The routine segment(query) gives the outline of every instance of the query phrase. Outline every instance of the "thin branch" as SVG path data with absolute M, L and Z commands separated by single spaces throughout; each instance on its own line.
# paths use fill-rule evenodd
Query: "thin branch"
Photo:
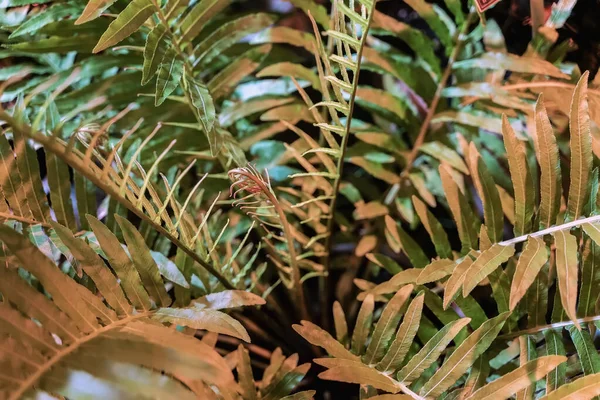
M 472 10 L 462 27 L 457 39 L 457 43 L 450 56 L 446 67 L 441 78 L 437 88 L 419 132 L 411 150 L 406 160 L 406 164 L 401 174 L 402 177 L 406 177 L 410 172 L 415 160 L 428 132 L 431 122 L 436 111 L 443 92 L 451 75 L 453 66 L 461 52 L 466 42 L 468 30 L 472 22 L 478 14 Z
M 425 400 L 425 398 L 419 395 L 411 390 L 405 385 L 399 382 L 396 383 L 396 384 L 400 389 L 402 392 L 416 400 Z
M 539 326 L 515 332 L 510 333 L 503 335 L 497 337 L 500 339 L 510 339 L 518 337 L 524 335 L 534 334 L 548 330 L 557 329 L 561 329 L 565 327 L 570 326 L 575 324 L 575 322 L 571 320 L 548 324 Z M 600 321 L 600 315 L 590 316 L 591 317 L 580 318 L 576 320 L 580 325 L 582 324 Z
M 579 226 L 585 223 L 592 223 L 600 221 L 600 215 L 590 217 L 573 221 L 563 224 L 555 226 L 529 234 L 527 234 L 504 241 L 498 243 L 499 245 L 506 246 L 526 241 L 530 237 L 539 237 L 551 234 L 555 232 L 573 228 L 574 227 Z
M 31 225 L 41 225 L 47 228 L 49 228 L 52 226 L 49 224 L 41 221 L 33 220 L 28 218 L 2 212 L 0 212 L 0 218 L 17 221 Z

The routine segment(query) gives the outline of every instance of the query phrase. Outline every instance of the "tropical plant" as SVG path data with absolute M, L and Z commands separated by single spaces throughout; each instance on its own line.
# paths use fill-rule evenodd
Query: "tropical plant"
M 474 4 L 445 0 L 443 5 L 407 0 L 422 26 L 395 19 L 392 2 L 369 0 L 335 0 L 325 5 L 313 0 L 291 0 L 288 9 L 273 1 L 272 8 L 228 0 L 144 0 L 122 1 L 0 0 L 3 49 L 0 53 L 0 220 L 0 392 L 3 398 L 107 398 L 306 399 L 318 398 L 403 399 L 593 398 L 600 395 L 600 357 L 595 342 L 600 310 L 598 260 L 600 245 L 598 138 L 600 82 L 565 60 L 571 44 L 557 40 L 576 1 L 559 0 L 545 19 L 543 1 L 531 0 L 532 39 L 524 55 L 508 54 L 499 25 L 478 13 Z

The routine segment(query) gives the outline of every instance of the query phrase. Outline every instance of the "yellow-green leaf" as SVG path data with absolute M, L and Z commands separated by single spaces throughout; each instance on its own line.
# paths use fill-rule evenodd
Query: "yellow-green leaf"
M 410 383 L 420 377 L 423 372 L 435 362 L 446 347 L 471 320 L 470 318 L 463 318 L 451 322 L 446 325 L 436 333 L 406 365 L 401 369 L 397 375 L 397 380 L 403 382 Z
M 410 296 L 414 287 L 413 285 L 407 285 L 400 289 L 387 304 L 380 317 L 374 329 L 372 337 L 365 354 L 363 361 L 367 364 L 375 363 L 381 360 L 385 353 L 389 342 L 397 327 L 402 315 L 400 311 Z
M 485 278 L 510 258 L 514 254 L 515 250 L 514 246 L 504 246 L 499 244 L 495 244 L 488 249 L 482 252 L 473 263 L 466 272 L 463 284 L 463 296 L 465 297 Z
M 190 307 L 188 308 L 161 308 L 151 317 L 161 322 L 166 322 L 195 329 L 201 329 L 234 337 L 250 342 L 250 338 L 245 328 L 236 320 L 230 316 L 222 312 L 206 308 Z
M 537 381 L 545 376 L 558 365 L 568 360 L 563 356 L 544 356 L 528 362 L 515 370 L 504 375 L 474 392 L 471 396 L 467 397 L 467 400 L 492 400 L 509 398 L 520 390 L 526 388 L 533 382 Z
M 568 232 L 560 230 L 553 234 L 555 240 L 556 250 L 556 266 L 558 285 L 562 305 L 567 315 L 575 324 L 579 328 L 580 326 L 577 320 L 576 310 L 578 279 L 578 248 L 577 239 Z
M 542 95 L 539 96 L 535 109 L 536 133 L 535 138 L 536 156 L 540 165 L 541 174 L 540 181 L 540 206 L 539 210 L 540 224 L 540 228 L 544 229 L 554 225 L 559 210 L 561 193 L 561 175 L 559 155 L 555 136 L 544 105 Z
M 510 298 L 510 310 L 514 310 L 516 306 L 526 293 L 528 288 L 532 285 L 540 270 L 548 259 L 548 254 L 545 243 L 542 239 L 530 236 L 519 259 L 516 268 L 512 282 Z
M 99 52 L 116 44 L 128 37 L 140 28 L 150 16 L 154 14 L 156 10 L 151 0 L 132 0 L 127 6 L 109 26 L 93 49 L 94 54 Z
M 504 313 L 485 322 L 475 331 L 464 340 L 458 348 L 446 359 L 444 363 L 425 384 L 419 393 L 424 396 L 430 396 L 435 398 L 443 393 L 461 377 L 482 353 L 486 351 L 501 330 L 510 313 Z
M 406 355 L 412 344 L 419 327 L 424 301 L 424 294 L 420 293 L 410 304 L 406 312 L 403 320 L 393 341 L 382 360 L 375 367 L 382 372 L 392 372 L 399 368 L 402 364 Z
M 587 91 L 588 72 L 586 71 L 581 77 L 575 89 L 570 110 L 570 147 L 571 151 L 570 168 L 570 182 L 567 206 L 567 211 L 565 217 L 566 221 L 576 220 L 583 214 L 583 210 L 588 201 L 589 185 L 589 181 L 592 165 L 591 133 L 590 128 L 590 122 L 588 110 Z
M 509 168 L 514 190 L 515 212 L 514 235 L 519 236 L 531 232 L 532 225 L 535 196 L 531 173 L 527 161 L 526 148 L 523 142 L 518 139 L 506 116 L 507 115 L 503 115 L 502 126 L 502 132 L 508 160 Z
M 600 373 L 598 374 L 590 375 L 577 379 L 574 381 L 562 386 L 556 390 L 542 397 L 540 400 L 582 400 L 591 399 L 600 394 Z

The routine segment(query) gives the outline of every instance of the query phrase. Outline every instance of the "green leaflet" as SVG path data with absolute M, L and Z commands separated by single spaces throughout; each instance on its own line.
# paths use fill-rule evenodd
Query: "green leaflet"
M 158 306 L 167 306 L 171 304 L 171 299 L 166 291 L 156 263 L 153 259 L 147 246 L 142 236 L 129 221 L 120 216 L 116 215 L 115 218 L 121 229 L 129 250 L 131 258 L 139 274 L 143 284 L 151 298 Z
M 199 122 L 201 122 L 205 131 L 209 131 L 213 129 L 215 123 L 216 113 L 212 97 L 207 87 L 199 81 L 195 79 L 187 74 L 184 74 L 184 81 L 187 89 L 188 89 L 192 104 L 195 108 L 199 117 Z
M 116 0 L 89 0 L 85 8 L 79 18 L 75 21 L 75 25 L 83 24 L 92 20 L 100 16 L 102 12 L 116 2 Z
M 316 395 L 316 391 L 312 390 L 308 390 L 310 391 L 304 391 L 300 392 L 281 398 L 281 400 L 313 400 L 315 393 Z
M 421 146 L 419 150 L 451 166 L 455 169 L 468 175 L 469 174 L 469 170 L 465 164 L 462 157 L 454 150 L 451 148 L 438 141 L 431 141 L 425 143 Z
M 72 51 L 77 51 L 83 53 L 91 53 L 90 47 L 96 43 L 97 37 L 96 35 L 77 35 L 79 36 L 65 38 L 57 36 L 52 36 L 48 38 L 41 39 L 34 41 L 29 41 L 7 45 L 9 48 L 18 52 L 22 52 L 35 54 L 42 53 L 66 53 Z
M 257 77 L 293 77 L 297 80 L 304 80 L 309 82 L 313 88 L 320 90 L 320 82 L 318 76 L 310 69 L 299 64 L 288 62 L 279 62 L 281 63 L 272 64 L 266 67 L 256 74 Z
M 496 317 L 487 321 L 478 329 L 474 332 L 446 359 L 444 363 L 425 384 L 419 393 L 422 395 L 436 397 L 440 395 L 460 378 L 482 353 L 487 350 L 502 328 L 510 313 L 503 313 Z
M 448 345 L 466 325 L 470 322 L 470 318 L 463 318 L 458 320 L 453 321 L 446 325 L 433 336 L 421 349 L 397 374 L 397 380 L 401 382 L 410 383 L 419 378 L 424 371 L 431 366 L 431 364 L 437 360 L 440 355 Z
M 239 83 L 243 79 L 252 74 L 268 55 L 272 47 L 270 43 L 250 49 L 233 61 L 210 80 L 207 85 L 210 92 L 215 99 L 220 99 L 229 94 Z
M 221 11 L 231 3 L 231 0 L 203 0 L 194 6 L 181 22 L 178 27 L 181 31 L 181 42 L 190 42 L 195 38 L 210 19 Z
M 504 246 L 499 244 L 495 244 L 490 248 L 482 252 L 465 273 L 465 276 L 463 284 L 463 297 L 466 297 L 481 281 L 505 262 L 513 255 L 515 250 L 514 246 Z
M 172 45 L 166 52 L 160 64 L 156 81 L 156 86 L 155 105 L 159 106 L 176 90 L 178 86 L 184 71 L 184 62 L 179 57 L 175 49 Z
M 476 362 L 472 366 L 466 381 L 463 388 L 460 392 L 460 397 L 461 399 L 465 398 L 486 384 L 486 381 L 489 375 L 490 366 L 488 358 L 484 354 L 478 358 Z
M 405 314 L 404 319 L 399 328 L 393 341 L 384 357 L 375 367 L 382 372 L 391 372 L 395 371 L 401 366 L 419 328 L 424 300 L 424 294 L 420 293 L 410 304 Z
M 464 259 L 457 264 L 452 273 L 446 284 L 444 291 L 443 306 L 446 310 L 450 304 L 453 300 L 463 284 L 467 272 L 473 263 L 474 261 L 469 254 Z
M 13 39 L 18 36 L 29 34 L 32 35 L 36 33 L 45 26 L 49 25 L 53 22 L 72 16 L 74 13 L 78 13 L 81 8 L 77 5 L 62 3 L 57 3 L 41 12 L 36 14 L 31 17 L 25 22 L 19 25 L 19 27 L 10 34 L 9 39 Z
M 318 364 L 329 368 L 328 370 L 319 374 L 319 378 L 329 380 L 334 380 L 344 382 L 369 385 L 387 392 L 396 393 L 401 389 L 394 380 L 386 375 L 357 361 L 334 359 L 327 359 L 321 358 L 312 360 Z
M 595 374 L 593 375 L 589 375 L 578 379 L 565 385 L 563 385 L 558 389 L 540 398 L 540 400 L 573 400 L 590 399 L 597 395 L 600 395 L 600 374 Z
M 588 201 L 589 187 L 589 181 L 592 165 L 592 156 L 590 123 L 588 110 L 587 91 L 588 72 L 586 71 L 581 77 L 576 87 L 572 100 L 570 112 L 570 147 L 571 151 L 570 174 L 570 182 L 565 221 L 577 220 L 583 213 L 583 210 Z
M 374 296 L 369 293 L 364 300 L 359 311 L 354 329 L 351 342 L 351 349 L 353 353 L 358 355 L 362 354 L 366 343 L 366 341 L 371 329 L 371 323 L 373 318 L 374 302 Z
M 429 26 L 434 32 L 446 48 L 446 54 L 449 54 L 454 46 L 453 38 L 456 32 L 456 27 L 453 22 L 445 12 L 440 7 L 435 4 L 430 4 L 423 0 L 408 0 L 407 3 L 418 13 L 420 17 L 424 19 Z
M 594 308 L 598 295 L 595 290 L 600 284 L 600 257 L 600 248 L 595 240 L 591 239 L 584 234 L 584 242 L 582 255 L 581 282 L 577 312 L 578 316 L 585 317 L 595 315 Z M 582 229 L 587 233 L 585 225 Z
M 540 95 L 536 104 L 535 110 L 536 132 L 535 140 L 536 150 L 536 156 L 541 169 L 540 188 L 540 206 L 539 210 L 540 228 L 545 229 L 555 224 L 560 204 L 561 190 L 561 176 L 560 163 L 558 149 L 552 127 L 545 108 L 542 95 Z
M 514 310 L 516 306 L 523 297 L 529 288 L 533 283 L 539 272 L 548 259 L 548 252 L 545 243 L 542 239 L 530 236 L 518 261 L 512 282 L 510 298 L 510 310 Z
M 474 143 L 471 141 L 468 153 L 471 175 L 478 193 L 483 203 L 485 224 L 487 229 L 488 237 L 492 243 L 500 242 L 502 238 L 504 218 L 500 198 L 493 179 L 485 163 L 481 157 Z
M 432 40 L 426 36 L 423 32 L 380 12 L 375 11 L 373 17 L 373 28 L 378 34 L 387 35 L 391 34 L 403 40 L 418 56 L 424 60 L 437 76 L 440 76 L 442 72 L 439 60 L 434 51 L 435 46 Z M 374 57 L 377 53 L 373 52 L 366 52 L 372 55 L 369 59 L 374 61 Z M 384 30 L 383 33 L 379 31 Z
M 508 160 L 510 173 L 514 190 L 515 212 L 514 235 L 519 236 L 531 232 L 533 219 L 535 196 L 531 173 L 527 161 L 527 157 L 525 144 L 518 139 L 506 116 L 503 114 L 502 127 L 502 132 Z
M 459 61 L 454 64 L 454 69 L 467 69 L 478 68 L 494 70 L 507 70 L 516 72 L 546 75 L 551 77 L 568 79 L 568 76 L 555 66 L 549 62 L 540 58 L 528 57 L 523 57 L 507 53 L 496 53 L 488 52 L 478 58 Z
M 222 25 L 215 30 L 194 49 L 194 53 L 196 56 L 194 63 L 194 68 L 205 65 L 210 62 L 221 53 L 240 40 L 250 34 L 261 31 L 271 25 L 274 21 L 272 17 L 263 13 L 257 13 L 248 15 Z
M 0 183 L 2 190 L 2 194 L 15 215 L 29 218 L 32 215 L 27 202 L 27 198 L 24 194 L 21 181 L 21 177 L 16 166 L 15 155 L 5 135 L 0 135 Z
M 568 360 L 563 356 L 545 356 L 528 362 L 515 370 L 504 375 L 478 390 L 466 399 L 469 400 L 491 400 L 501 398 L 509 398 L 520 390 L 525 388 L 534 382 L 544 377 L 547 373 L 558 365 Z
M 34 149 L 29 146 L 27 140 L 20 131 L 13 131 L 14 147 L 14 151 L 16 158 L 15 162 L 20 176 L 24 195 L 27 199 L 27 203 L 32 215 L 35 220 L 42 222 L 50 220 L 50 211 L 40 177 L 40 171 L 36 153 Z
M 579 330 L 575 327 L 572 326 L 567 328 L 578 354 L 580 360 L 584 375 L 590 375 L 600 373 L 600 356 L 598 353 L 588 330 L 584 329 Z
M 558 230 L 553 235 L 555 240 L 556 250 L 556 270 L 561 302 L 567 315 L 575 324 L 580 329 L 576 314 L 577 291 L 578 279 L 578 246 L 576 238 L 568 232 Z
M 93 50 L 95 54 L 120 42 L 138 30 L 150 16 L 154 14 L 156 10 L 151 0 L 132 0 L 113 22 L 109 26 L 97 43 Z
M 444 190 L 450 209 L 455 220 L 462 245 L 462 253 L 466 253 L 471 249 L 476 249 L 478 241 L 478 228 L 479 220 L 474 214 L 464 195 L 461 191 L 448 170 L 441 164 L 439 170 Z
M 110 264 L 120 281 L 120 284 L 128 298 L 134 306 L 140 310 L 148 311 L 151 307 L 150 300 L 134 264 L 122 247 L 121 244 L 111 230 L 94 217 L 86 214 L 86 218 Z
M 40 282 L 51 296 L 56 306 L 68 315 L 82 332 L 88 333 L 95 329 L 99 326 L 96 317 L 87 307 L 76 282 L 66 275 L 25 237 L 5 225 L 0 225 L 0 239 L 19 260 Z
M 345 315 L 341 305 L 338 301 L 335 301 L 333 305 L 333 313 L 336 336 L 337 341 L 341 343 L 345 346 L 347 345 L 349 340 L 347 323 Z
M 440 259 L 433 261 L 423 269 L 416 280 L 416 284 L 421 285 L 428 283 L 439 281 L 446 277 L 446 276 L 451 275 L 457 264 L 453 261 L 448 259 Z
M 324 348 L 328 354 L 338 359 L 359 360 L 359 357 L 353 354 L 344 347 L 341 343 L 336 340 L 326 331 L 311 322 L 303 321 L 301 325 L 292 325 L 293 329 L 305 339 L 312 344 Z
M 526 335 L 522 335 L 518 337 L 519 343 L 520 352 L 519 357 L 519 362 L 521 366 L 525 366 L 528 362 L 537 358 L 536 343 L 536 338 Z M 523 389 L 519 391 L 516 395 L 517 400 L 532 400 L 536 389 L 536 382 L 531 380 L 530 379 L 530 384 Z
M 416 268 L 422 268 L 429 264 L 429 259 L 424 252 L 419 244 L 398 224 L 396 224 L 397 231 L 399 236 L 402 249 L 408 257 L 412 265 Z
M 282 43 L 289 44 L 293 46 L 306 48 L 305 49 L 312 52 L 313 46 L 313 41 L 314 37 L 309 33 L 284 26 L 273 26 L 262 31 L 254 35 L 249 44 Z M 296 66 L 300 64 L 292 64 Z
M 53 222 L 52 226 L 61 240 L 69 249 L 71 253 L 85 272 L 92 280 L 108 304 L 120 315 L 130 314 L 129 304 L 116 278 L 90 246 L 80 239 L 75 238 L 69 229 Z
M 48 184 L 50 188 L 50 197 L 52 205 L 57 221 L 62 225 L 73 231 L 77 229 L 71 199 L 71 187 L 68 167 L 53 153 L 46 154 L 46 163 Z
M 407 110 L 411 111 L 411 113 L 416 114 L 416 110 L 409 110 L 411 105 L 404 100 L 386 91 L 366 86 L 359 86 L 356 91 L 357 101 L 360 101 L 370 103 L 391 113 L 395 117 L 402 119 L 407 118 Z
M 385 355 L 388 344 L 396 330 L 402 316 L 401 310 L 411 294 L 414 287 L 413 285 L 407 285 L 400 289 L 387 304 L 375 326 L 372 336 L 363 358 L 363 362 L 368 365 L 379 362 Z
M 313 0 L 289 0 L 294 6 L 303 10 L 306 14 L 310 13 L 317 22 L 324 27 L 329 27 L 330 23 L 330 18 L 328 14 L 327 8 Z
M 157 24 L 147 36 L 144 51 L 143 73 L 141 82 L 143 86 L 145 84 L 156 74 L 161 62 L 164 58 L 168 43 L 165 39 L 167 32 L 167 28 L 162 24 Z
M 282 399 L 282 397 L 290 393 L 302 380 L 310 368 L 311 364 L 305 363 L 288 371 L 283 368 L 279 371 L 274 382 L 272 382 L 263 390 L 262 400 L 277 400 Z
M 153 314 L 152 318 L 164 323 L 166 322 L 195 329 L 202 329 L 217 333 L 228 335 L 234 337 L 250 342 L 250 338 L 245 328 L 236 320 L 230 316 L 222 312 L 216 310 L 205 308 L 190 307 L 188 308 L 160 308 Z

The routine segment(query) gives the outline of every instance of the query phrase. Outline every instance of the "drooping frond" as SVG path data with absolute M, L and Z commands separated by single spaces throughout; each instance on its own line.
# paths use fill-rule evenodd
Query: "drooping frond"
M 6 197 L 11 211 L 4 213 L 4 217 L 32 223 L 47 223 L 49 219 L 49 210 L 40 182 L 37 162 L 32 156 L 32 149 L 28 147 L 27 141 L 31 140 L 43 146 L 48 154 L 50 182 L 56 185 L 65 184 L 69 172 L 65 170 L 66 164 L 74 170 L 78 205 L 84 205 L 89 199 L 95 203 L 95 193 L 84 190 L 87 181 L 101 189 L 114 201 L 119 203 L 166 236 L 193 260 L 202 266 L 226 288 L 235 288 L 227 277 L 210 264 L 207 250 L 199 239 L 204 223 L 198 226 L 186 209 L 201 184 L 202 178 L 192 189 L 182 205 L 175 197 L 177 187 L 192 165 L 185 169 L 172 184 L 165 180 L 165 188 L 160 190 L 154 182 L 158 173 L 158 166 L 174 142 L 161 153 L 147 171 L 139 164 L 139 157 L 144 147 L 162 129 L 160 124 L 146 137 L 125 164 L 119 153 L 124 142 L 137 129 L 139 124 L 129 130 L 114 147 L 110 148 L 101 139 L 111 125 L 127 113 L 127 109 L 102 126 L 85 126 L 79 129 L 65 142 L 58 136 L 61 126 L 49 126 L 46 130 L 36 131 L 23 117 L 27 104 L 19 104 L 11 115 L 5 110 L 0 110 L 0 117 L 8 123 L 8 129 L 17 140 L 15 151 L 11 149 L 6 139 L 3 147 L 4 171 L 7 193 Z M 65 187 L 54 191 L 54 195 L 60 195 L 53 204 L 57 218 L 68 226 L 75 227 L 70 214 L 70 196 Z M 80 209 L 80 225 L 85 228 L 88 224 L 82 216 L 87 212 L 94 214 L 95 210 Z M 19 201 L 11 193 L 15 190 L 26 190 Z M 196 248 L 202 249 L 204 257 L 197 253 Z M 37 117 L 46 111 L 41 108 Z M 21 183 L 14 181 L 19 175 Z M 28 204 L 21 204 L 25 198 Z
M 128 220 L 118 220 L 128 245 L 124 249 L 112 231 L 92 216 L 87 216 L 98 243 L 102 258 L 83 240 L 74 236 L 69 229 L 55 223 L 51 224 L 71 259 L 81 268 L 81 274 L 72 278 L 66 274 L 25 236 L 5 225 L 0 226 L 0 239 L 13 257 L 0 271 L 0 291 L 4 300 L 0 305 L 1 338 L 0 351 L 4 356 L 1 360 L 0 390 L 11 400 L 44 392 L 78 398 L 90 389 L 90 382 L 109 396 L 132 395 L 131 389 L 139 396 L 162 393 L 165 398 L 194 398 L 187 383 L 199 380 L 211 385 L 225 386 L 233 384 L 233 376 L 224 358 L 209 346 L 191 337 L 157 323 L 169 324 L 221 333 L 249 341 L 248 334 L 239 322 L 220 310 L 238 306 L 264 304 L 262 297 L 242 291 L 225 291 L 198 298 L 187 308 L 170 308 L 172 301 L 165 288 L 163 277 L 180 285 L 189 285 L 179 270 L 161 268 L 153 261 L 141 235 Z M 143 376 L 145 384 L 131 388 L 131 382 Z

